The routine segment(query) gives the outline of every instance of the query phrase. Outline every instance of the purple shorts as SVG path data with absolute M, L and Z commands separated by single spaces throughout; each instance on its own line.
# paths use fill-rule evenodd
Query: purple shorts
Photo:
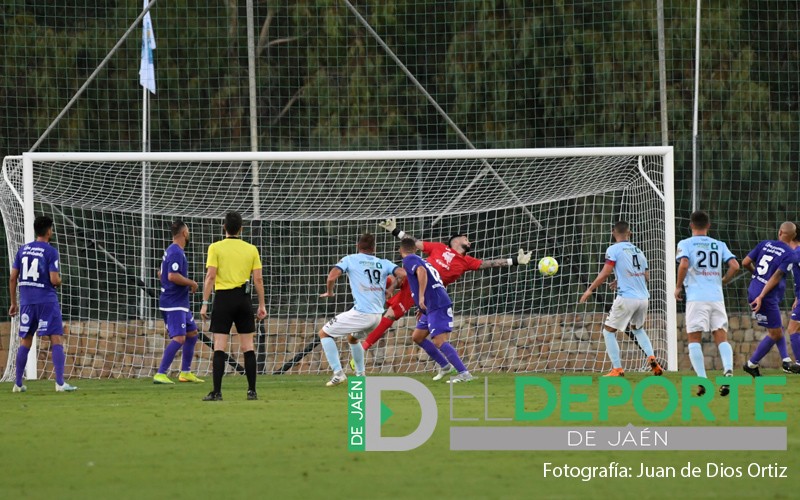
M 187 332 L 194 332 L 198 330 L 196 323 L 195 323 L 191 312 L 178 310 L 174 311 L 162 311 L 162 315 L 170 338 L 178 336 L 185 336 Z
M 61 311 L 58 303 L 45 303 L 41 304 L 25 305 L 20 307 L 20 327 L 19 336 L 24 339 L 30 334 L 38 334 L 38 336 L 63 335 L 63 323 Z
M 779 306 L 777 303 L 765 302 L 762 301 L 762 305 L 758 311 L 754 312 L 754 317 L 757 321 L 759 326 L 770 328 L 781 328 L 783 325 Z M 755 299 L 749 299 L 750 303 Z
M 796 321 L 800 321 L 800 301 L 798 301 L 798 306 L 793 309 L 791 313 L 790 319 Z
M 431 310 L 421 316 L 416 326 L 417 329 L 429 331 L 432 338 L 440 334 L 451 332 L 453 328 L 453 315 L 452 308 Z

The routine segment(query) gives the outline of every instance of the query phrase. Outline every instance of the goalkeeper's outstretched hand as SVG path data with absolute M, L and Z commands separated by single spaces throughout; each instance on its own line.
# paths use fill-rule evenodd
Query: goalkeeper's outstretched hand
M 520 249 L 517 256 L 517 263 L 520 265 L 526 265 L 530 263 L 531 257 L 531 252 L 527 252 L 527 253 L 522 249 Z
M 387 231 L 392 232 L 397 228 L 396 219 L 394 218 L 388 218 L 382 222 L 379 223 L 379 226 Z

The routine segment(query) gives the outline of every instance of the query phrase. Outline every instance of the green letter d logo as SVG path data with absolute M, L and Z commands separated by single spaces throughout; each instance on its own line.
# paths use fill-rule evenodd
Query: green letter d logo
M 366 421 L 365 430 L 365 451 L 407 451 L 418 447 L 425 443 L 434 432 L 438 417 L 438 411 L 435 399 L 425 385 L 414 379 L 403 377 L 369 377 L 366 381 L 365 412 Z M 409 394 L 415 398 L 421 407 L 421 418 L 416 430 L 407 436 L 397 437 L 381 437 L 381 395 L 382 391 L 401 391 Z

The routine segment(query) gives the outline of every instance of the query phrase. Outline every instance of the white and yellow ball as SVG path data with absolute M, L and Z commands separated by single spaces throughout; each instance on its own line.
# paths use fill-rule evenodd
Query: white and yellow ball
M 556 274 L 558 270 L 559 265 L 556 259 L 552 257 L 548 256 L 541 259 L 538 264 L 538 269 L 541 274 L 547 276 L 552 276 Z

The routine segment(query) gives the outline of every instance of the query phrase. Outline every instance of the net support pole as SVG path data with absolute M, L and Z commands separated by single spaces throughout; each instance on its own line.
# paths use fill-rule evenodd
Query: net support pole
M 658 41 L 658 61 L 659 83 L 660 110 L 662 145 L 669 146 L 669 136 L 667 102 L 666 60 L 665 24 L 664 13 L 664 0 L 657 0 L 657 19 Z
M 141 224 L 140 273 L 139 279 L 144 283 L 146 276 L 147 229 L 147 207 L 148 163 L 146 160 L 142 162 L 142 183 Z M 149 92 L 147 88 L 143 88 L 142 150 L 144 154 L 149 151 L 149 130 L 148 126 L 149 122 Z M 145 291 L 140 291 L 139 315 L 142 320 L 146 320 L 146 305 L 147 297 Z
M 35 240 L 34 223 L 35 216 L 34 207 L 34 191 L 33 168 L 33 159 L 23 156 L 23 208 L 24 238 L 25 244 Z M 32 335 L 32 342 L 26 366 L 25 375 L 28 380 L 35 380 L 38 376 L 38 369 L 37 365 L 38 357 L 38 340 L 36 335 Z
M 257 113 L 256 60 L 256 48 L 254 14 L 254 9 L 253 0 L 247 0 L 246 4 L 247 16 L 247 40 L 248 64 L 249 108 L 250 136 L 250 150 L 256 153 L 259 149 Z M 260 203 L 258 161 L 251 161 L 251 168 L 252 197 L 253 207 L 253 216 L 254 220 L 260 220 Z
M 676 246 L 675 219 L 674 163 L 674 150 L 669 147 L 669 151 L 663 156 L 664 207 L 665 211 L 665 246 L 666 296 L 667 371 L 678 371 L 677 335 L 677 305 L 674 293 L 676 282 L 675 257 Z
M 694 85 L 693 119 L 692 128 L 692 211 L 698 210 L 700 206 L 699 182 L 698 145 L 700 82 L 701 26 L 701 0 L 697 0 L 696 7 L 695 52 Z

